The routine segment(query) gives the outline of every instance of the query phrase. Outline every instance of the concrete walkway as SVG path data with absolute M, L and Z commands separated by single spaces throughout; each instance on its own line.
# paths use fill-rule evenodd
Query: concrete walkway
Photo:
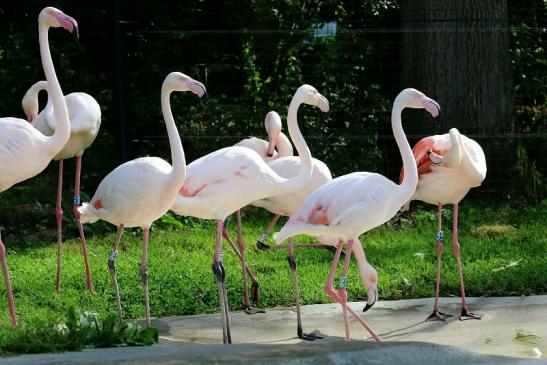
M 352 339 L 349 343 L 344 341 L 344 329 L 340 306 L 333 304 L 303 306 L 304 331 L 322 335 L 325 339 L 312 342 L 302 341 L 296 337 L 296 315 L 291 308 L 268 309 L 266 314 L 249 316 L 241 312 L 231 314 L 233 346 L 220 345 L 222 338 L 219 315 L 208 315 L 158 318 L 152 324 L 160 330 L 160 344 L 152 347 L 88 350 L 78 353 L 27 355 L 0 360 L 0 363 L 25 364 L 176 364 L 236 364 L 244 362 L 248 364 L 398 364 L 520 364 L 547 363 L 547 295 L 526 297 L 470 298 L 468 302 L 472 311 L 483 315 L 482 320 L 459 321 L 455 316 L 444 322 L 424 322 L 431 311 L 433 299 L 423 299 L 380 302 L 362 317 L 382 336 L 383 344 L 374 343 L 364 328 L 350 318 Z M 441 310 L 459 316 L 460 298 L 441 298 Z M 351 303 L 351 307 L 361 314 L 364 303 Z M 534 335 L 522 340 L 515 339 L 518 332 Z

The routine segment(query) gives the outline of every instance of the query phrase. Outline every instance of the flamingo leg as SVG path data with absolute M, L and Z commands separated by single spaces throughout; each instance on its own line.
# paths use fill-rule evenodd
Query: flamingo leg
M 11 284 L 9 273 L 6 261 L 5 247 L 1 239 L 1 232 L 0 235 L 0 263 L 2 267 L 6 290 L 7 300 L 8 298 L 9 309 L 11 321 L 12 326 L 17 326 L 17 322 Z
M 438 207 L 438 221 L 436 238 L 437 240 L 437 268 L 436 281 L 435 298 L 433 311 L 425 321 L 432 321 L 436 320 L 445 321 L 447 317 L 451 317 L 451 315 L 439 311 L 439 295 L 440 291 L 441 269 L 441 262 L 443 246 L 442 216 L 442 206 L 439 202 Z
M 215 246 L 215 251 L 213 259 L 212 268 L 216 281 L 219 294 L 223 335 L 223 343 L 226 344 L 231 343 L 230 325 L 229 318 L 229 310 L 225 282 L 225 271 L 222 262 L 222 242 L 223 220 L 217 220 L 217 228 Z
M 120 297 L 118 281 L 117 280 L 115 261 L 117 257 L 118 253 L 119 244 L 124 231 L 124 226 L 122 223 L 119 227 L 115 244 L 114 248 L 111 251 L 108 261 L 108 265 L 112 280 L 115 293 L 116 302 L 120 321 L 124 318 L 123 317 Z
M 272 219 L 265 228 L 263 232 L 257 241 L 257 248 L 261 250 L 266 250 L 270 248 L 271 248 L 271 246 L 266 244 L 265 242 L 272 229 L 280 218 L 280 215 L 276 214 Z
M 340 239 L 334 256 L 332 265 L 329 274 L 325 288 L 325 291 L 327 295 L 335 300 L 343 306 L 349 313 L 353 315 L 355 319 L 363 325 L 375 340 L 377 342 L 382 342 L 380 338 L 373 329 L 369 326 L 367 322 L 362 319 L 352 308 L 347 305 L 347 303 L 343 304 L 339 297 L 339 296 L 333 288 L 334 277 L 336 273 L 336 269 L 339 261 L 341 250 L 342 252 L 343 241 Z M 349 252 L 345 254 L 349 256 Z
M 312 341 L 316 339 L 322 339 L 323 337 L 316 335 L 312 333 L 305 333 L 303 332 L 301 316 L 300 299 L 300 293 L 297 272 L 297 267 L 294 254 L 294 242 L 292 237 L 289 238 L 288 251 L 288 261 L 291 271 L 291 277 L 293 285 L 295 296 L 295 302 L 297 318 L 297 334 L 300 339 Z
M 340 304 L 342 305 L 344 322 L 346 337 L 346 341 L 350 341 L 349 323 L 347 309 L 347 292 L 346 290 L 347 274 L 349 270 L 349 266 L 354 240 L 350 239 L 347 244 L 348 245 L 347 252 L 344 259 L 344 263 L 340 280 L 340 285 L 338 291 L 338 296 Z
M 61 202 L 62 196 L 63 174 L 63 160 L 58 160 L 58 179 L 57 186 L 56 207 L 55 214 L 56 212 L 57 235 L 57 262 L 56 285 L 56 293 L 60 295 L 61 289 L 61 283 L 62 261 L 62 224 L 63 212 Z
M 259 284 L 255 276 L 249 267 L 246 262 L 242 261 L 244 266 L 247 274 L 251 280 L 251 300 L 258 305 L 260 296 L 260 289 Z M 225 223 L 222 229 L 222 235 L 239 258 L 241 261 L 242 257 L 240 252 L 233 242 L 228 232 Z M 244 303 L 248 306 L 247 302 Z
M 468 309 L 466 301 L 464 283 L 463 270 L 461 262 L 460 247 L 458 239 L 458 209 L 459 205 L 457 202 L 453 207 L 453 248 L 459 275 L 461 295 L 462 300 L 460 320 L 471 319 L 481 319 L 481 315 L 471 313 Z
M 249 298 L 247 285 L 247 281 L 246 268 L 247 266 L 245 258 L 245 243 L 243 238 L 241 221 L 241 217 L 240 210 L 238 210 L 236 215 L 237 219 L 237 240 L 239 248 L 240 255 L 239 255 L 242 267 L 243 275 L 243 284 L 245 307 L 245 313 L 250 314 L 265 313 L 264 309 L 250 307 Z M 257 303 L 258 299 L 259 294 L 257 296 Z
M 141 265 L 140 269 L 141 279 L 144 291 L 145 308 L 146 316 L 146 325 L 150 327 L 150 305 L 149 301 L 148 278 L 148 273 L 147 269 L 148 263 L 148 251 L 149 231 L 149 227 L 145 227 L 143 231 L 143 252 L 141 261 Z
M 94 294 L 93 286 L 89 261 L 85 236 L 83 226 L 80 220 L 80 214 L 77 209 L 80 205 L 80 184 L 82 156 L 75 156 L 75 176 L 74 195 L 72 211 L 78 227 L 82 249 L 82 254 L 83 254 L 86 273 L 86 278 L 87 288 L 90 294 Z

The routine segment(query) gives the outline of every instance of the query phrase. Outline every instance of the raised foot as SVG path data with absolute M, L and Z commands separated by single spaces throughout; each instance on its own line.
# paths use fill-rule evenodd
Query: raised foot
M 459 318 L 461 321 L 466 320 L 474 319 L 477 320 L 481 320 L 482 316 L 482 314 L 475 314 L 471 312 L 466 308 L 463 308 L 461 314 Z
M 258 240 L 256 245 L 259 250 L 268 250 L 272 247 L 270 245 L 266 244 L 263 242 L 259 240 Z
M 247 314 L 252 315 L 256 314 L 265 313 L 265 310 L 260 308 L 250 307 L 248 307 L 243 311 Z
M 323 339 L 323 337 L 315 334 L 313 333 L 301 333 L 297 335 L 300 339 L 308 341 L 313 341 L 317 339 Z
M 444 321 L 448 318 L 453 316 L 452 315 L 438 311 L 433 311 L 428 317 L 426 320 L 427 321 Z

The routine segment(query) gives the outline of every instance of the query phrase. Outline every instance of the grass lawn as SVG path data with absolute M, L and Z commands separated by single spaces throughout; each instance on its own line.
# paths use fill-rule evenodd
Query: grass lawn
M 464 201 L 460 206 L 460 237 L 467 292 L 469 296 L 533 295 L 547 293 L 547 201 L 532 206 L 504 203 L 483 203 Z M 71 307 L 93 310 L 103 316 L 116 312 L 114 297 L 106 261 L 115 237 L 115 227 L 110 226 L 111 233 L 98 233 L 90 228 L 87 235 L 95 293 L 93 297 L 86 292 L 83 261 L 77 237 L 71 227 L 64 242 L 63 267 L 63 292 L 57 296 L 54 291 L 56 247 L 54 234 L 25 246 L 20 243 L 21 237 L 12 235 L 5 238 L 8 264 L 11 274 L 17 312 L 20 323 L 30 323 L 44 318 L 63 320 Z M 213 245 L 214 223 L 189 219 L 178 219 L 168 216 L 155 226 L 150 238 L 149 255 L 149 281 L 152 316 L 163 316 L 219 312 L 217 291 L 211 268 Z M 380 299 L 433 297 L 436 262 L 435 238 L 436 224 L 436 207 L 413 203 L 411 212 L 396 217 L 389 223 L 361 236 L 369 262 L 378 270 Z M 256 209 L 250 209 L 244 215 L 244 233 L 247 240 L 247 258 L 261 285 L 261 307 L 291 306 L 294 301 L 285 249 L 266 252 L 256 250 L 255 242 L 270 216 Z M 140 229 L 129 229 L 124 235 L 117 263 L 123 309 L 126 317 L 135 318 L 144 316 L 143 295 L 139 271 L 142 245 Z M 322 291 L 332 256 L 329 251 L 300 249 L 296 252 L 301 288 L 303 304 L 331 302 Z M 451 206 L 443 209 L 445 240 L 441 293 L 445 296 L 459 296 L 458 278 L 451 246 Z M 243 306 L 240 262 L 225 244 L 224 257 L 231 310 L 240 310 Z M 353 260 L 348 281 L 349 300 L 363 300 L 366 296 Z M 6 328 L 10 324 L 4 286 L 0 284 L 0 326 Z M 55 218 L 51 215 L 46 224 L 54 228 Z M 235 221 L 228 226 L 235 238 Z M 300 237 L 299 242 L 310 242 L 309 237 Z

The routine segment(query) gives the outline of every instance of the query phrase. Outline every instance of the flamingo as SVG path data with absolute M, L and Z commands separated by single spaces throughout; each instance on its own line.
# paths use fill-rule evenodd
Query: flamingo
M 250 137 L 242 140 L 234 145 L 249 148 L 258 153 L 265 162 L 270 162 L 282 157 L 293 155 L 293 148 L 291 143 L 287 136 L 281 131 L 282 127 L 281 118 L 278 113 L 274 111 L 269 111 L 265 118 L 264 124 L 268 137 L 268 141 L 263 140 L 255 137 Z M 245 270 L 251 281 L 251 298 L 258 306 L 260 294 L 259 289 L 259 284 L 255 276 L 245 263 Z M 229 220 L 226 219 L 221 233 L 232 249 L 241 260 L 241 254 L 228 233 L 227 224 Z M 245 313 L 249 314 L 264 313 L 264 310 L 257 308 L 252 308 L 250 304 L 248 295 L 244 295 Z M 237 216 L 238 231 L 241 231 L 241 213 L 238 209 Z
M 255 150 L 280 177 L 289 178 L 297 175 L 301 165 L 299 157 L 292 156 L 293 152 L 292 145 L 286 136 L 281 131 L 281 119 L 278 113 L 271 110 L 266 116 L 265 125 L 268 135 L 268 141 L 263 140 L 253 137 L 238 142 L 235 146 L 243 146 Z M 275 196 L 253 202 L 252 205 L 263 208 L 275 214 L 271 221 L 260 236 L 257 242 L 257 248 L 264 250 L 272 248 L 265 244 L 265 240 L 273 227 L 281 216 L 289 216 L 297 209 L 306 196 L 318 187 L 331 180 L 332 176 L 329 169 L 322 161 L 312 158 L 313 169 L 309 182 L 303 188 L 288 194 Z M 258 306 L 259 296 L 259 285 L 254 275 L 247 266 L 246 271 L 251 281 L 251 298 Z M 222 234 L 236 254 L 240 256 L 239 252 L 232 241 L 225 226 Z M 245 313 L 254 314 L 256 310 L 251 309 L 248 298 L 244 296 L 245 306 Z M 306 245 L 302 247 L 318 247 L 332 249 L 331 245 Z M 240 211 L 238 211 L 237 223 L 241 223 Z M 278 148 L 277 153 L 273 148 Z M 241 231 L 241 225 L 237 228 Z M 280 137 L 275 137 L 278 133 Z M 260 314 L 264 312 L 259 310 Z
M 76 92 L 64 96 L 69 115 L 70 125 L 70 137 L 68 142 L 65 146 L 52 160 L 58 161 L 58 186 L 56 205 L 57 239 L 58 244 L 57 261 L 56 292 L 60 293 L 61 289 L 62 231 L 62 221 L 63 213 L 61 204 L 62 192 L 63 160 L 75 157 L 75 176 L 73 206 L 72 211 L 78 226 L 85 266 L 87 287 L 88 291 L 93 294 L 93 288 L 84 232 L 77 209 L 80 204 L 80 183 L 82 156 L 85 150 L 92 144 L 98 133 L 101 121 L 101 109 L 96 100 L 88 94 L 81 92 Z M 47 81 L 39 81 L 29 88 L 22 100 L 22 107 L 29 121 L 34 127 L 48 137 L 54 133 L 56 125 L 55 115 L 50 98 L 45 108 L 38 114 L 38 93 L 43 90 L 49 91 Z
M 72 33 L 78 34 L 77 21 L 54 7 L 46 7 L 40 13 L 38 17 L 39 44 L 42 64 L 46 78 L 50 86 L 50 91 L 55 117 L 58 122 L 58 127 L 51 136 L 46 136 L 21 119 L 8 117 L 0 119 L 0 166 L 2 166 L 2 174 L 0 174 L 0 192 L 5 191 L 15 184 L 37 175 L 46 168 L 51 160 L 66 144 L 70 135 L 69 117 L 64 97 L 56 75 L 49 48 L 48 34 L 49 28 L 63 28 Z M 11 324 L 16 327 L 17 322 L 11 284 L 5 256 L 5 248 L 0 236 L 0 257 L 10 312 Z
M 437 116 L 440 110 L 439 104 L 418 90 L 409 88 L 399 93 L 394 102 L 391 117 L 393 133 L 401 154 L 404 166 L 408 172 L 400 186 L 380 174 L 365 172 L 356 172 L 341 176 L 322 186 L 310 194 L 281 230 L 275 236 L 277 245 L 298 234 L 305 234 L 317 237 L 323 242 L 330 242 L 334 245 L 338 242 L 336 251 L 325 287 L 326 294 L 335 300 L 342 306 L 344 318 L 346 340 L 350 341 L 348 311 L 367 329 L 376 341 L 381 342 L 380 338 L 368 324 L 354 311 L 347 305 L 346 280 L 352 250 L 355 250 L 357 260 L 363 284 L 367 287 L 368 299 L 364 312 L 374 305 L 377 298 L 377 273 L 366 261 L 363 248 L 358 239 L 359 235 L 388 221 L 414 194 L 418 180 L 418 174 L 409 144 L 402 128 L 401 113 L 404 108 L 425 108 L 433 117 Z M 338 294 L 333 288 L 333 281 L 344 241 L 347 241 L 347 249 Z M 297 316 L 299 336 L 301 331 L 300 317 Z M 289 251 L 293 242 L 289 241 Z M 294 292 L 298 293 L 297 287 Z
M 437 205 L 438 217 L 436 238 L 437 242 L 437 268 L 435 298 L 433 311 L 427 320 L 444 320 L 451 315 L 439 311 L 439 300 L 441 261 L 443 247 L 442 214 L 442 204 L 453 204 L 453 219 L 452 244 L 459 275 L 461 296 L 461 311 L 460 320 L 469 319 L 480 319 L 481 316 L 470 312 L 466 303 L 463 272 L 460 254 L 460 245 L 458 239 L 458 205 L 471 188 L 480 186 L 486 175 L 487 167 L 484 153 L 480 145 L 475 141 L 459 133 L 456 128 L 451 128 L 448 134 L 430 136 L 422 139 L 412 148 L 418 171 L 419 179 L 416 192 L 402 209 L 407 211 L 411 200 L 418 200 L 431 204 Z M 401 180 L 404 176 L 404 167 L 401 171 Z
M 295 177 L 287 179 L 280 176 L 253 150 L 239 146 L 226 147 L 202 157 L 188 165 L 187 177 L 171 209 L 177 214 L 205 219 L 215 219 L 217 228 L 212 268 L 218 288 L 223 332 L 223 343 L 231 343 L 229 312 L 225 282 L 225 270 L 222 264 L 222 239 L 223 223 L 228 216 L 245 206 L 257 200 L 276 195 L 286 194 L 304 187 L 307 183 L 312 171 L 311 154 L 297 124 L 297 110 L 302 103 L 319 107 L 323 112 L 327 112 L 329 108 L 328 100 L 310 85 L 301 85 L 293 96 L 288 112 L 288 123 L 289 133 L 302 161 L 301 168 Z M 239 223 L 237 237 L 243 272 L 244 295 L 248 298 L 245 270 L 244 243 Z M 245 308 L 251 313 L 253 308 Z
M 173 118 L 170 105 L 170 94 L 175 91 L 190 91 L 200 97 L 204 95 L 205 89 L 203 84 L 179 72 L 171 72 L 164 80 L 161 91 L 161 104 L 171 150 L 172 165 L 158 157 L 142 157 L 124 163 L 108 174 L 101 182 L 89 203 L 83 203 L 79 209 L 81 223 L 92 223 L 100 219 L 104 220 L 119 227 L 115 245 L 109 257 L 108 264 L 113 282 L 117 304 L 118 314 L 122 317 L 121 303 L 117 281 L 115 262 L 118 252 L 119 245 L 125 227 L 141 227 L 143 231 L 143 251 L 140 270 L 144 292 L 146 319 L 146 324 L 150 326 L 150 313 L 147 266 L 149 231 L 152 223 L 168 211 L 184 181 L 186 174 L 186 168 L 185 157 L 178 131 Z

